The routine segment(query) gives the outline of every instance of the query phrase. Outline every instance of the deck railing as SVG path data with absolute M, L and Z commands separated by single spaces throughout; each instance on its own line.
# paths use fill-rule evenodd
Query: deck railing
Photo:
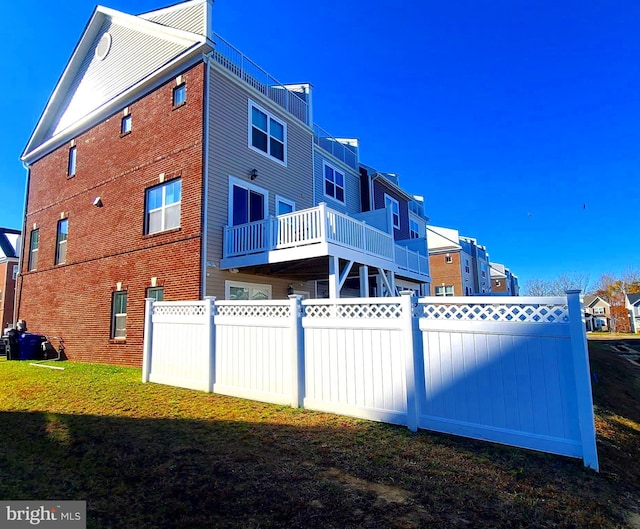
M 313 125 L 314 143 L 316 144 L 331 154 L 336 158 L 351 167 L 357 170 L 358 168 L 358 156 L 357 147 L 353 145 L 350 145 L 332 136 L 327 132 L 316 124 Z
M 395 243 L 392 235 L 328 207 L 324 203 L 319 206 L 237 226 L 226 226 L 224 230 L 224 258 L 235 257 L 326 242 L 340 245 L 395 264 L 402 269 L 423 274 L 429 274 L 428 258 Z
M 309 114 L 304 96 L 291 90 L 274 78 L 264 70 L 217 34 L 214 33 L 215 46 L 212 52 L 212 58 L 230 72 L 244 81 L 309 126 Z

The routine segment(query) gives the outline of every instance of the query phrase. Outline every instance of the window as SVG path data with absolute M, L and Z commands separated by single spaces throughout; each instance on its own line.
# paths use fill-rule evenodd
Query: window
M 344 204 L 345 202 L 345 180 L 344 173 L 339 171 L 326 163 L 324 167 L 325 191 L 325 195 L 334 199 Z
M 112 302 L 112 314 L 111 337 L 113 339 L 121 339 L 126 338 L 127 301 L 127 291 L 117 291 L 113 293 Z
M 295 210 L 295 204 L 294 202 L 284 198 L 276 195 L 276 215 L 281 215 L 291 213 Z
M 39 229 L 35 229 L 31 231 L 30 242 L 29 259 L 28 266 L 28 270 L 34 270 L 37 268 L 38 260 L 39 234 Z
M 271 299 L 272 295 L 272 289 L 271 285 L 260 284 L 231 281 L 225 281 L 225 298 L 228 300 L 262 300 Z
M 68 219 L 64 219 L 59 221 L 58 222 L 56 242 L 56 247 L 55 264 L 62 264 L 66 262 L 67 237 L 68 235 Z
M 450 264 L 453 262 L 452 256 L 450 255 L 446 255 L 445 258 L 445 263 Z
M 69 149 L 68 158 L 68 169 L 67 176 L 70 177 L 74 176 L 76 173 L 76 169 L 77 149 L 75 145 Z
M 465 259 L 465 273 L 470 273 L 469 259 Z
M 17 265 L 13 265 L 13 269 L 12 278 L 14 281 L 17 279 L 19 270 L 19 266 Z
M 598 307 L 594 307 L 594 314 L 598 315 L 602 315 L 605 314 L 605 310 L 604 307 L 600 306 L 596 306 Z
M 130 113 L 122 118 L 121 125 L 121 135 L 125 135 L 131 132 L 132 128 L 132 117 Z
M 410 237 L 411 239 L 415 239 L 420 238 L 420 230 L 418 222 L 417 222 L 413 220 L 411 218 L 409 222 L 410 226 Z
M 183 105 L 186 101 L 186 84 L 182 84 L 177 86 L 173 89 L 173 107 L 177 107 Z
M 435 296 L 441 296 L 445 297 L 454 296 L 454 287 L 451 285 L 444 285 L 442 286 L 436 286 L 435 289 Z
M 249 146 L 254 149 L 271 157 L 286 165 L 286 135 L 287 131 L 286 124 L 252 102 L 249 102 Z
M 266 206 L 268 203 L 268 192 L 261 188 L 252 184 L 230 177 L 230 186 L 229 221 L 231 225 L 235 226 L 263 220 L 266 215 Z
M 385 193 L 385 208 L 390 209 L 392 213 L 392 217 L 393 223 L 394 228 L 400 228 L 400 221 L 399 202 L 390 196 Z
M 175 179 L 149 189 L 146 192 L 146 234 L 151 234 L 168 230 L 174 228 L 180 227 L 181 185 L 181 179 Z
M 164 288 L 162 287 L 150 287 L 146 289 L 146 298 L 153 298 L 155 302 L 156 301 L 163 301 L 164 297 Z

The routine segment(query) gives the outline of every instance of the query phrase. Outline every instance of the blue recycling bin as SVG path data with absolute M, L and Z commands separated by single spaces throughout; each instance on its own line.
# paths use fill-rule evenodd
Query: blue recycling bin
M 18 360 L 29 360 L 40 359 L 42 356 L 42 348 L 41 344 L 47 339 L 44 336 L 30 333 L 22 333 L 17 335 L 18 349 Z

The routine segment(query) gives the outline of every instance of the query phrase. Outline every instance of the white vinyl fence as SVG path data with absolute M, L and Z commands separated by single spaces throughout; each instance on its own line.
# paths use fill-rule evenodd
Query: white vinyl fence
M 215 301 L 212 297 L 199 302 L 146 302 L 143 380 L 264 401 L 406 425 L 413 431 L 422 428 L 580 458 L 586 466 L 598 470 L 589 365 L 580 291 L 568 291 L 566 297 L 481 297 L 415 298 L 410 292 L 395 298 L 370 298 L 302 301 L 297 295 L 281 301 Z

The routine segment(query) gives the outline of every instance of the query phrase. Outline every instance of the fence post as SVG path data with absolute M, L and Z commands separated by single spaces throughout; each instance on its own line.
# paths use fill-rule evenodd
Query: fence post
M 400 297 L 402 312 L 402 324 L 403 344 L 405 364 L 407 403 L 407 428 L 415 433 L 418 429 L 418 417 L 419 415 L 417 389 L 419 386 L 416 379 L 419 374 L 416 370 L 415 355 L 413 305 L 416 300 L 413 291 L 402 291 Z
M 566 290 L 569 318 L 571 346 L 576 389 L 577 393 L 577 406 L 584 466 L 589 467 L 597 471 L 599 470 L 596 443 L 592 393 L 591 380 L 585 324 L 583 303 L 580 296 L 581 290 Z
M 142 383 L 148 382 L 151 368 L 152 346 L 152 339 L 153 333 L 152 326 L 153 306 L 154 298 L 145 298 L 144 328 L 143 333 L 143 353 L 142 376 Z
M 207 384 L 205 392 L 213 392 L 213 388 L 215 381 L 215 322 L 216 308 L 215 304 L 216 296 L 205 296 L 205 316 L 208 333 L 207 370 Z
M 292 395 L 291 406 L 295 408 L 303 407 L 305 385 L 304 352 L 304 338 L 302 324 L 302 297 L 299 295 L 289 295 L 290 305 L 290 334 L 292 385 Z

